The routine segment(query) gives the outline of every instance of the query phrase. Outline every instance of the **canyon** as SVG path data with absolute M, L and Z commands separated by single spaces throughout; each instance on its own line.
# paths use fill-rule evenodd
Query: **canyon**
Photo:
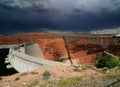
M 86 34 L 61 34 L 35 33 L 29 33 L 25 34 L 18 34 L 10 36 L 0 35 L 0 43 L 1 51 L 0 49 L 1 57 L 1 63 L 0 70 L 1 68 L 0 77 L 0 87 L 29 87 L 29 85 L 34 84 L 32 83 L 36 81 L 40 84 L 36 84 L 35 83 L 36 87 L 42 87 L 38 85 L 41 85 L 45 83 L 43 82 L 51 81 L 55 81 L 55 83 L 60 80 L 64 79 L 73 78 L 72 79 L 80 77 L 81 80 L 85 82 L 85 87 L 87 84 L 86 82 L 95 81 L 93 80 L 97 81 L 91 84 L 93 85 L 97 85 L 96 87 L 99 85 L 101 86 L 100 82 L 103 82 L 102 86 L 103 85 L 107 86 L 113 83 L 113 82 L 117 80 L 112 78 L 112 81 L 109 77 L 107 80 L 105 76 L 109 74 L 113 75 L 113 76 L 117 74 L 119 75 L 119 70 L 116 71 L 115 69 L 111 70 L 103 71 L 107 68 L 100 69 L 102 68 L 99 69 L 94 66 L 94 64 L 99 56 L 103 55 L 105 53 L 111 54 L 119 57 L 120 55 L 120 40 L 117 40 L 112 37 L 112 35 L 106 35 Z M 9 61 L 6 60 L 9 59 L 11 64 L 13 68 L 9 69 L 5 67 L 9 65 L 4 63 Z M 47 70 L 50 74 L 50 77 L 46 79 L 47 78 L 43 75 Z M 13 47 L 7 48 L 3 48 L 9 45 Z M 79 85 L 75 87 L 84 87 Z M 99 78 L 103 78 L 103 76 L 105 80 L 101 79 Z M 119 85 L 119 82 L 116 84 L 115 85 Z M 99 80 L 96 79 L 98 78 Z
M 96 57 L 100 56 L 105 50 L 109 50 L 112 53 L 119 56 L 120 53 L 115 51 L 118 51 L 120 49 L 119 46 L 120 45 L 115 45 L 112 50 L 112 48 L 113 44 L 117 42 L 113 41 L 112 37 L 111 35 L 98 35 L 80 34 L 59 34 L 49 33 L 51 34 L 45 33 L 29 33 L 25 34 L 17 34 L 10 36 L 0 35 L 0 45 L 6 45 L 26 43 L 37 43 L 41 49 L 43 54 L 44 58 L 50 60 L 63 62 L 77 64 L 90 64 L 95 62 L 96 61 Z M 106 47 L 96 43 L 97 42 L 92 41 L 88 39 L 75 39 L 82 36 L 83 37 L 85 37 L 94 36 L 95 38 L 93 39 L 98 39 L 100 41 L 104 43 L 104 42 L 108 44 L 110 45 Z M 103 36 L 108 37 L 106 38 L 108 39 L 104 38 L 105 37 Z M 103 39 L 98 38 L 101 37 Z M 63 38 L 65 37 L 66 39 Z

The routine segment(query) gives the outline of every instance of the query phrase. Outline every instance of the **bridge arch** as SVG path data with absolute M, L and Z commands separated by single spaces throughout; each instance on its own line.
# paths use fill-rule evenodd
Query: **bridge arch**
M 113 40 L 111 38 L 99 37 L 63 37 L 64 40 L 66 40 L 66 45 L 67 45 L 76 41 L 83 40 L 87 40 L 95 43 L 101 46 L 106 47 L 111 43 L 109 43 L 110 39 Z

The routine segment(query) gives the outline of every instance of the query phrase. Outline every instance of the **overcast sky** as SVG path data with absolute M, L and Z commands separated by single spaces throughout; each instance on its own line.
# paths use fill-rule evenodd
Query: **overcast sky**
M 119 31 L 120 29 L 120 0 L 0 0 L 0 33 L 5 34 L 23 33 L 32 32 L 54 32 L 58 33 L 67 32 L 69 33 L 74 32 L 76 33 L 81 32 L 87 33 L 91 32 L 108 30 L 112 31 L 116 29 L 116 31 Z

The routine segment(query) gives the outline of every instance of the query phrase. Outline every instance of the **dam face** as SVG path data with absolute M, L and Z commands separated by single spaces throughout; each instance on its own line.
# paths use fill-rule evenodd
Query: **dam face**
M 0 49 L 0 76 L 6 76 L 11 75 L 17 73 L 17 72 L 14 68 L 8 69 L 5 67 L 10 63 L 6 64 L 5 63 L 5 59 L 7 56 L 9 52 L 9 49 L 7 48 L 3 48 L 5 49 Z

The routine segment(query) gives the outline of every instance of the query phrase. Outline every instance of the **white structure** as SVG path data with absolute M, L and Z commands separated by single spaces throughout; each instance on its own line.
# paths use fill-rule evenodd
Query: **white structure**
M 14 67 L 18 72 L 23 72 L 30 71 L 43 67 L 49 67 L 57 65 L 68 66 L 70 66 L 70 64 L 63 63 L 49 60 L 44 59 L 42 53 L 41 54 L 41 49 L 36 50 L 38 51 L 35 50 L 35 56 L 32 52 L 33 52 L 33 50 L 40 47 L 36 44 L 31 44 L 31 46 L 29 46 L 26 48 L 30 50 L 26 50 L 31 52 L 27 52 L 29 53 L 27 55 L 25 52 L 25 45 L 23 46 L 22 44 L 21 46 L 19 45 L 20 46 L 11 47 L 9 51 L 9 55 L 7 57 L 5 62 L 8 63 L 6 62 L 10 62 L 10 64 L 6 67 L 10 68 Z M 32 55 L 28 55 L 31 53 L 33 54 Z M 22 47 L 22 51 L 21 49 Z M 39 56 L 38 54 L 39 52 Z M 29 47 L 31 48 L 28 48 Z

